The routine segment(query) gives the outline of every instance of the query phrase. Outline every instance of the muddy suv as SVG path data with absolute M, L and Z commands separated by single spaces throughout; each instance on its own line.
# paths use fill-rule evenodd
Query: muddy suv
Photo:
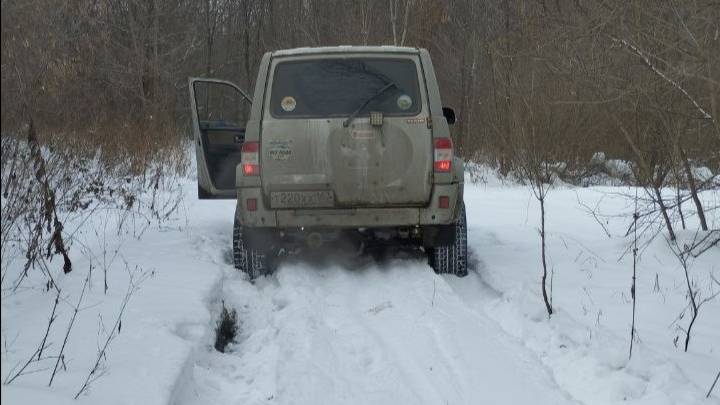
M 233 83 L 217 79 L 191 78 L 189 85 L 196 145 L 199 198 L 237 198 L 233 242 L 234 266 L 254 277 L 270 273 L 281 256 L 307 249 L 336 244 L 350 245 L 359 252 L 395 245 L 413 246 L 427 253 L 429 263 L 436 272 L 467 275 L 466 223 L 463 196 L 463 161 L 454 156 L 448 125 L 455 122 L 454 110 L 442 107 L 438 85 L 429 53 L 425 49 L 392 47 L 332 47 L 283 50 L 264 54 L 262 58 L 252 98 Z

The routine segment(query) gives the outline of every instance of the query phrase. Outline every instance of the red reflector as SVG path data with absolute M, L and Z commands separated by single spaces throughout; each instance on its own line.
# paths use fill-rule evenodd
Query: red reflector
M 255 198 L 250 198 L 246 199 L 246 206 L 248 211 L 256 211 L 257 209 L 257 199 Z
M 438 202 L 439 209 L 440 208 L 445 209 L 449 208 L 449 197 L 447 196 L 440 196 Z
M 449 172 L 451 168 L 451 161 L 447 160 L 443 161 L 437 161 L 434 163 L 434 167 L 435 171 L 440 172 Z
M 246 176 L 251 176 L 258 175 L 259 173 L 259 165 L 253 164 L 243 164 L 243 174 Z

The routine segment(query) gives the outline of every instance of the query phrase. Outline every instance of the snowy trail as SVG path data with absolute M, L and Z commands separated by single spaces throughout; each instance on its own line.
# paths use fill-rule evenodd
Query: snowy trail
M 125 312 L 122 332 L 112 344 L 104 373 L 79 400 L 71 400 L 95 360 L 98 337 L 98 313 L 107 320 L 115 318 L 129 274 L 119 260 L 109 273 L 110 294 L 105 295 L 98 276 L 87 300 L 94 312 L 81 313 L 66 353 L 70 364 L 50 390 L 42 373 L 32 373 L 1 389 L 2 403 L 133 404 L 483 404 L 689 405 L 720 404 L 720 392 L 704 398 L 718 370 L 720 332 L 720 300 L 709 302 L 698 320 L 688 354 L 672 344 L 685 321 L 675 319 L 686 304 L 683 277 L 662 239 L 651 245 L 639 265 L 638 313 L 640 337 L 631 361 L 627 355 L 630 302 L 626 299 L 631 263 L 617 258 L 625 247 L 626 220 L 611 221 L 607 226 L 613 236 L 608 238 L 577 204 L 578 198 L 591 205 L 602 199 L 607 213 L 623 213 L 627 208 L 623 200 L 607 197 L 615 188 L 555 189 L 548 204 L 549 256 L 554 273 L 554 317 L 547 319 L 539 289 L 537 208 L 526 188 L 498 185 L 467 185 L 468 235 L 473 272 L 466 278 L 435 275 L 421 258 L 403 258 L 379 264 L 370 261 L 340 264 L 284 263 L 275 275 L 250 283 L 230 265 L 231 225 L 235 202 L 186 200 L 177 218 L 162 228 L 151 229 L 140 239 L 124 239 L 123 251 L 130 265 L 153 272 Z M 28 290 L 3 301 L 2 376 L 32 353 L 39 338 L 37 325 L 46 323 L 53 296 Z M 238 311 L 240 336 L 224 355 L 213 350 L 213 331 L 222 302 Z M 720 269 L 720 248 L 693 262 L 693 276 L 701 285 Z M 74 271 L 62 279 L 67 296 L 78 297 L 85 271 Z M 67 305 L 50 341 L 61 343 L 72 307 Z M 81 269 L 89 267 L 78 253 L 73 262 Z M 187 182 L 187 196 L 195 193 L 196 183 Z M 712 215 L 713 227 L 720 228 L 720 217 Z M 720 197 L 710 193 L 704 197 L 712 201 Z
M 189 371 L 183 374 L 174 396 L 180 404 L 241 403 L 304 403 L 443 404 L 487 403 L 500 404 L 523 403 L 559 404 L 571 403 L 533 353 L 507 334 L 480 309 L 468 304 L 455 290 L 495 299 L 497 294 L 482 283 L 477 273 L 461 280 L 451 276 L 438 276 L 420 260 L 397 260 L 381 265 L 372 264 L 353 270 L 339 266 L 316 266 L 300 263 L 283 265 L 273 277 L 259 280 L 254 286 L 232 269 L 226 270 L 219 299 L 238 310 L 241 336 L 225 355 L 208 349 L 199 350 Z

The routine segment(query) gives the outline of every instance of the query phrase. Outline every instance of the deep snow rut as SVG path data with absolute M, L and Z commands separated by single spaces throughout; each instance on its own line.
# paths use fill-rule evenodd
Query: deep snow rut
M 481 283 L 476 273 L 462 279 L 434 274 L 425 263 L 415 260 L 396 260 L 380 266 L 371 264 L 352 270 L 337 266 L 315 266 L 299 263 L 283 265 L 274 276 L 260 279 L 251 284 L 238 272 L 228 268 L 214 303 L 220 299 L 237 310 L 240 323 L 240 336 L 225 354 L 214 352 L 209 342 L 198 351 L 178 385 L 175 401 L 181 404 L 275 404 L 361 403 L 386 404 L 568 403 L 567 398 L 558 388 L 538 359 L 500 330 L 492 320 L 456 293 L 458 287 L 494 298 L 496 294 Z

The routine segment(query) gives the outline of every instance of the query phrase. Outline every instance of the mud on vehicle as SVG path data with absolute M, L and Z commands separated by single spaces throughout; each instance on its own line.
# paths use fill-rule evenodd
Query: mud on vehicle
M 284 254 L 331 244 L 346 244 L 359 251 L 392 244 L 417 247 L 427 252 L 429 263 L 436 272 L 467 275 L 467 239 L 463 191 L 464 168 L 462 160 L 455 156 L 448 126 L 455 122 L 454 110 L 442 107 L 438 85 L 429 53 L 425 49 L 392 47 L 331 47 L 294 49 L 266 53 L 261 60 L 253 98 L 229 81 L 203 78 L 190 78 L 190 93 L 198 168 L 198 194 L 200 199 L 237 198 L 233 237 L 233 254 L 236 267 L 254 277 L 272 272 L 278 258 Z

